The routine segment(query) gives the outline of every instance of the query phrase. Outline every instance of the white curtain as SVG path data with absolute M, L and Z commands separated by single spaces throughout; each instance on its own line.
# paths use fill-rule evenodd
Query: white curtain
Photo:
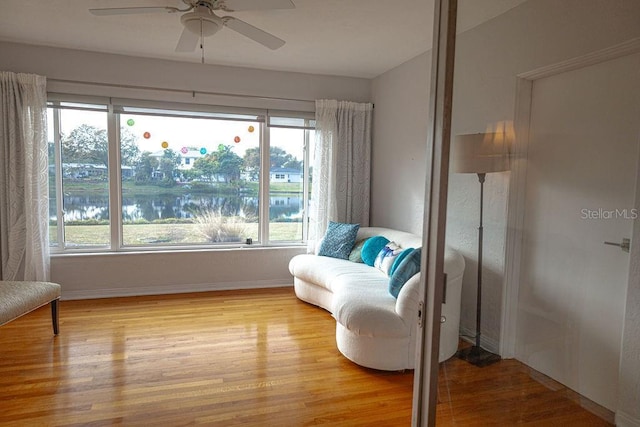
M 314 153 L 312 189 L 310 207 L 310 222 L 309 237 L 310 249 L 325 233 L 329 220 L 339 222 L 358 223 L 362 226 L 369 226 L 370 194 L 371 128 L 373 104 L 331 100 L 316 100 L 316 133 Z
M 41 76 L 8 72 L 0 72 L 0 271 L 0 279 L 5 280 L 30 280 L 49 281 L 48 197 L 48 169 L 46 79 Z

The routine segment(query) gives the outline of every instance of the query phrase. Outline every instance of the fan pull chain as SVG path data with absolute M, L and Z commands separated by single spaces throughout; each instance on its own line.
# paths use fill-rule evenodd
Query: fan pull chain
M 205 63 L 204 56 L 204 45 L 203 26 L 203 22 L 201 18 L 200 21 L 200 41 L 201 41 L 200 45 L 201 53 L 201 63 L 203 64 Z

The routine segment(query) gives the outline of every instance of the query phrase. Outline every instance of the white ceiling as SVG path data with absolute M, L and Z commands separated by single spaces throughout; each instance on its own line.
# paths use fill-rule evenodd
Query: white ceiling
M 206 63 L 299 72 L 373 78 L 431 48 L 433 0 L 294 0 L 296 9 L 225 13 L 234 16 L 286 40 L 286 45 L 274 52 L 226 28 L 205 40 L 204 55 Z M 176 53 L 174 49 L 183 28 L 179 21 L 179 14 L 162 13 L 97 17 L 88 12 L 89 8 L 145 6 L 163 6 L 184 7 L 182 0 L 0 0 L 0 40 L 189 62 L 201 62 L 201 52 L 187 53 Z M 526 0 L 459 0 L 459 32 L 469 29 L 516 6 Z

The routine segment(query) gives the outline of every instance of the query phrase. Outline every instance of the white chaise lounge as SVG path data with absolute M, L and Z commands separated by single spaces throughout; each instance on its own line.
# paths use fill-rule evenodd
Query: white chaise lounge
M 378 269 L 365 264 L 313 254 L 296 255 L 290 262 L 289 269 L 294 278 L 294 287 L 297 298 L 328 310 L 336 320 L 336 340 L 339 351 L 350 360 L 362 366 L 382 370 L 394 370 L 413 369 L 415 364 L 415 350 L 418 314 L 420 273 L 415 274 L 402 286 L 397 299 L 389 293 L 389 277 Z M 446 301 L 442 306 L 443 323 L 441 329 L 439 361 L 446 360 L 455 354 L 458 346 L 462 278 L 465 264 L 462 255 L 448 248 L 445 254 L 444 270 L 447 275 Z M 421 236 L 386 228 L 364 227 L 358 230 L 357 240 L 378 236 L 383 236 L 405 248 L 418 248 L 422 246 Z

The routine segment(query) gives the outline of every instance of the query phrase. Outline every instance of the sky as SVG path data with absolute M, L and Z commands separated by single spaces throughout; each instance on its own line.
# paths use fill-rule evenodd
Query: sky
M 137 137 L 137 143 L 141 151 L 157 152 L 165 148 L 174 150 L 179 153 L 183 147 L 200 149 L 204 148 L 208 153 L 216 150 L 219 144 L 232 145 L 235 153 L 242 157 L 248 148 L 258 147 L 260 135 L 260 123 L 255 122 L 152 116 L 144 115 L 120 114 L 121 128 L 129 130 Z M 84 124 L 104 129 L 107 129 L 107 115 L 103 112 L 76 110 L 66 110 L 61 110 L 61 130 L 63 134 L 68 134 L 77 127 Z M 303 153 L 303 131 L 294 129 L 271 128 L 271 145 L 279 147 L 301 160 Z M 49 117 L 49 132 L 53 132 L 52 113 Z M 235 142 L 238 137 L 240 142 Z
M 121 117 L 121 127 L 130 131 L 138 137 L 138 145 L 141 150 L 154 152 L 162 150 L 166 147 L 179 153 L 182 148 L 194 148 L 198 149 L 205 148 L 208 152 L 215 151 L 220 144 L 232 145 L 236 153 L 242 157 L 247 148 L 258 147 L 259 142 L 260 124 L 256 122 L 243 122 L 202 119 L 134 115 L 123 115 Z M 239 137 L 239 142 L 235 142 L 235 137 Z

